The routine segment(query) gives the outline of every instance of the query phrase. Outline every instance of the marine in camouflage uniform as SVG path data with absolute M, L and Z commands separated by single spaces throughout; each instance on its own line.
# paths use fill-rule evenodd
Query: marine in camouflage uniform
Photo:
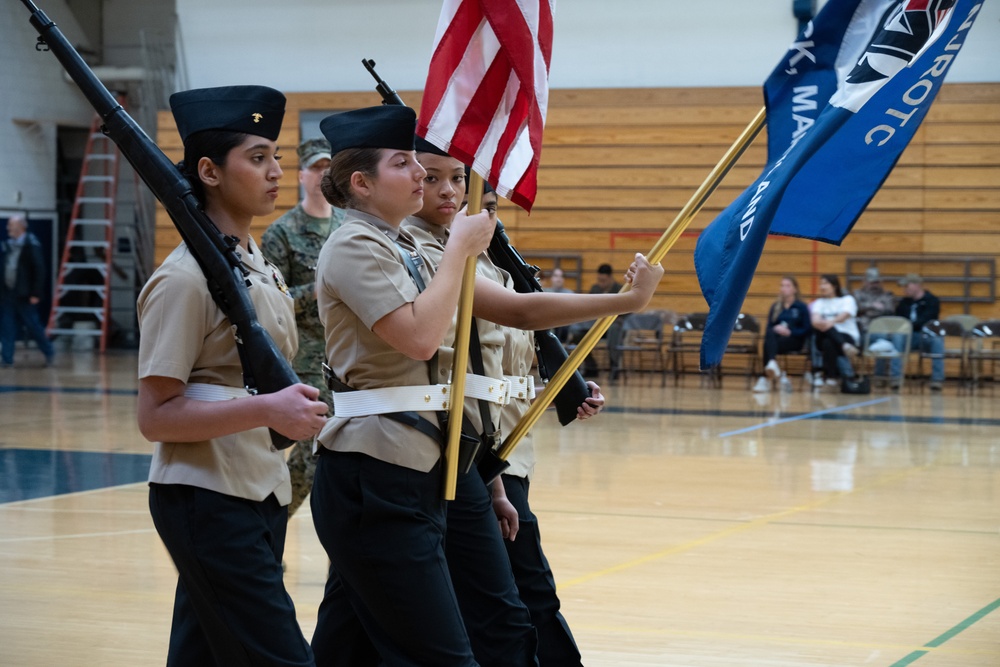
M 883 316 L 895 314 L 896 300 L 892 292 L 887 290 L 883 287 L 879 270 L 875 267 L 869 267 L 866 271 L 862 287 L 855 291 L 853 295 L 857 303 L 857 322 L 861 330 L 862 334 L 867 330 L 872 319 Z
M 323 400 L 332 405 L 331 396 L 323 378 L 322 365 L 325 360 L 325 341 L 323 327 L 319 319 L 315 291 L 315 269 L 320 250 L 330 234 L 341 225 L 345 212 L 330 206 L 323 196 L 319 186 L 323 173 L 330 163 L 330 147 L 326 139 L 310 139 L 301 143 L 297 150 L 299 161 L 299 180 L 305 192 L 304 199 L 269 226 L 262 237 L 261 248 L 266 258 L 280 269 L 294 302 L 299 341 L 298 353 L 293 361 L 293 367 L 302 382 L 320 390 Z M 287 508 L 290 518 L 311 491 L 316 463 L 312 452 L 313 440 L 297 442 L 291 449 L 287 461 L 292 483 L 292 500 Z

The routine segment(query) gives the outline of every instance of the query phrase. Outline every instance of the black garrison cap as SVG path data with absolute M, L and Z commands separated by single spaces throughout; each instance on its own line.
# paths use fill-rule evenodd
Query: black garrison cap
M 205 130 L 227 130 L 260 136 L 273 141 L 278 138 L 285 110 L 285 96 L 280 92 L 269 87 L 248 85 L 195 89 L 176 93 L 170 96 L 169 102 L 182 140 L 197 132 Z
M 448 156 L 448 153 L 425 139 L 416 135 L 415 140 L 415 149 L 417 152 L 428 153 L 443 156 Z
M 349 148 L 384 148 L 400 150 L 414 150 L 416 115 L 412 108 L 395 105 L 383 105 L 334 114 L 323 119 L 320 124 L 320 129 L 331 145 L 331 153 L 335 154 Z

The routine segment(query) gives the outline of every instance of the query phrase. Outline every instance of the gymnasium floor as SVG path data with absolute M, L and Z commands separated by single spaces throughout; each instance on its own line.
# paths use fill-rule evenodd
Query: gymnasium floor
M 561 429 L 548 414 L 534 430 L 540 458 L 531 493 L 569 621 L 589 667 L 854 666 L 1000 666 L 1000 404 L 992 390 L 967 395 L 948 385 L 942 395 L 919 391 L 861 396 L 806 392 L 754 397 L 741 379 L 728 378 L 722 390 L 700 388 L 697 377 L 688 377 L 683 387 L 661 389 L 658 380 L 640 377 L 606 390 L 610 407 L 599 419 Z M 147 514 L 145 477 L 150 449 L 135 427 L 135 353 L 63 352 L 55 368 L 43 369 L 29 350 L 20 352 L 15 369 L 0 370 L 0 665 L 21 667 L 79 665 L 113 667 L 164 663 L 176 574 Z M 311 634 L 328 564 L 312 528 L 307 505 L 292 520 L 286 549 L 287 583 L 307 638 Z

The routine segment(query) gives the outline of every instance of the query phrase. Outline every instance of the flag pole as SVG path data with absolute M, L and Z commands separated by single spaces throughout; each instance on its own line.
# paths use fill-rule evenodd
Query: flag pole
M 649 262 L 653 264 L 659 263 L 680 237 L 728 172 L 757 136 L 765 124 L 766 108 L 762 108 L 731 146 L 668 227 L 647 255 Z M 506 460 L 518 443 L 537 422 L 541 415 L 586 357 L 594 348 L 618 316 L 607 316 L 595 323 L 547 384 L 546 388 L 512 430 L 496 453 L 499 458 Z M 628 284 L 622 288 L 623 293 L 631 288 Z
M 453 500 L 456 494 L 456 490 L 464 406 L 464 395 L 467 363 L 468 365 L 473 300 L 474 294 L 477 256 L 472 256 L 466 259 L 457 313 L 451 384 L 447 442 L 445 453 L 445 472 L 443 494 L 444 500 Z M 482 176 L 471 170 L 468 191 L 468 213 L 479 212 L 484 189 Z

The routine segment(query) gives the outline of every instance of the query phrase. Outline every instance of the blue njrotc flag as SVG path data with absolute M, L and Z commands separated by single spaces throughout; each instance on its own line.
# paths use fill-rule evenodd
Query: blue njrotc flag
M 806 27 L 764 84 L 768 139 L 768 162 L 761 176 L 711 223 L 699 237 L 694 256 L 697 276 L 710 310 L 701 348 L 701 368 L 719 365 L 748 290 L 769 232 L 839 244 L 878 190 L 921 123 L 982 6 L 982 0 L 830 0 Z

